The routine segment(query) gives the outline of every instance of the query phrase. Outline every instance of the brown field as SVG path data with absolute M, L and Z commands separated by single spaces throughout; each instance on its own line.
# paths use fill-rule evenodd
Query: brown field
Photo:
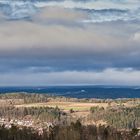
M 96 107 L 96 106 L 100 107 L 104 107 L 105 109 L 109 106 L 116 106 L 120 105 L 114 102 L 110 103 L 112 104 L 106 103 L 94 103 L 78 102 L 58 101 L 50 101 L 48 102 L 40 103 L 36 103 L 22 104 L 24 103 L 19 104 L 15 104 L 15 107 L 53 107 L 53 108 L 57 107 L 64 111 L 70 111 L 68 110 L 73 109 L 75 111 L 89 111 L 91 107 Z M 128 101 L 128 102 L 121 104 L 124 105 L 126 107 L 133 107 L 138 105 L 139 103 L 140 105 L 140 102 L 136 103 L 132 102 L 133 101 Z
M 63 110 L 66 111 L 70 111 L 68 110 L 73 109 L 75 111 L 89 111 L 91 107 L 96 106 L 102 107 L 106 108 L 108 105 L 108 103 L 88 103 L 72 102 L 48 102 L 44 103 L 35 103 L 27 104 L 15 105 L 15 107 L 45 107 L 43 106 L 50 107 L 58 107 Z

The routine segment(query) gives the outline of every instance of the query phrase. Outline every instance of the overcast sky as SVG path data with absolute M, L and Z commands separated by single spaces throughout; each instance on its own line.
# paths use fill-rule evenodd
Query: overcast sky
M 19 0 L 0 0 L 0 86 L 31 86 L 68 84 L 75 84 L 120 85 L 140 85 L 140 0 L 55 0 L 29 0 L 25 1 Z

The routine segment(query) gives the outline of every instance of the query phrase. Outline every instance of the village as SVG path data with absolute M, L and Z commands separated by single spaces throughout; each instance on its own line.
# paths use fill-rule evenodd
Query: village
M 26 119 L 28 118 L 24 119 L 9 119 L 0 117 L 0 126 L 1 126 L 7 129 L 11 129 L 13 125 L 14 126 L 15 126 L 19 128 L 19 129 L 23 129 L 23 127 L 29 128 L 35 131 L 40 135 L 44 134 L 43 133 L 43 129 L 44 130 L 49 132 L 55 125 L 55 123 L 49 122 L 43 122 L 43 123 L 38 121 L 38 123 L 31 119 L 32 118 Z

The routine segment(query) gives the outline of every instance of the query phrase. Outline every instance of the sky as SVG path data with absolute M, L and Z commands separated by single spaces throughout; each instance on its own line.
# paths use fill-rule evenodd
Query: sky
M 140 0 L 0 0 L 0 86 L 31 86 L 64 85 L 90 84 L 97 85 L 140 85 L 140 8 Z

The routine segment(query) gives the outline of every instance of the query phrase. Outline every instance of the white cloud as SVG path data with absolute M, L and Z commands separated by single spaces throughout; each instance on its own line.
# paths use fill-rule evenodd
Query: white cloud
M 139 0 L 127 0 L 123 1 L 119 2 L 121 1 L 116 2 L 118 1 L 109 0 L 103 1 L 105 0 L 100 0 L 94 1 L 96 0 L 91 1 L 93 0 L 88 0 L 83 2 L 79 1 L 65 0 L 63 1 L 58 1 L 60 2 L 55 1 L 45 2 L 37 2 L 35 5 L 38 7 L 54 6 L 58 6 L 68 8 L 75 8 L 90 9 L 111 9 L 109 8 L 114 9 L 131 9 L 139 7 Z
M 133 37 L 133 40 L 140 43 L 140 32 L 136 32 Z
M 134 44 L 133 40 L 130 40 L 129 36 L 127 31 L 120 30 L 114 26 L 113 25 L 109 26 L 108 25 L 104 26 L 92 25 L 87 25 L 83 27 L 75 27 L 60 25 L 48 25 L 40 24 L 24 21 L 13 21 L 11 22 L 4 22 L 0 24 L 0 51 L 9 51 L 24 50 L 31 49 L 31 51 L 35 51 L 35 49 L 46 50 L 46 52 L 53 51 L 57 50 L 55 51 L 61 50 L 65 52 L 72 52 L 72 51 L 81 53 L 84 52 L 84 53 L 89 52 L 107 52 L 129 50 Z
M 65 21 L 70 22 L 80 21 L 85 19 L 88 18 L 88 14 L 84 13 L 86 12 L 79 11 L 72 9 L 61 8 L 56 6 L 57 7 L 46 7 L 41 9 L 40 12 L 39 12 L 31 18 L 37 22 L 40 21 L 38 22 L 43 21 L 45 21 L 56 20 L 53 22 L 58 21 L 62 21 L 60 20 L 67 22 Z
M 1 11 L 0 13 L 0 22 L 4 22 L 5 21 L 6 17 Z

